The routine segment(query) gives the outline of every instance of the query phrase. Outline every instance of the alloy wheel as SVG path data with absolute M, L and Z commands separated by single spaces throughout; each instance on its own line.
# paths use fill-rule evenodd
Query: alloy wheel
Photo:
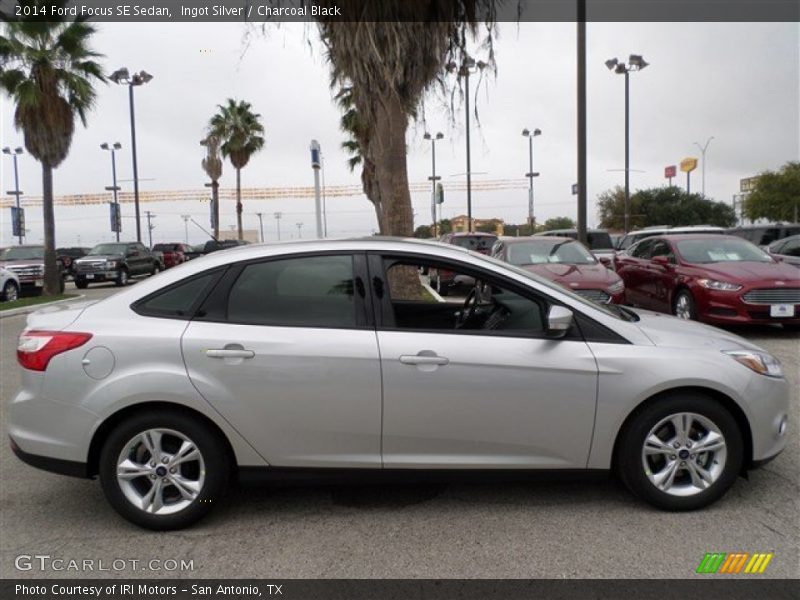
M 692 310 L 691 301 L 689 297 L 685 294 L 680 294 L 676 301 L 675 308 L 675 316 L 682 319 L 688 320 L 692 320 Z
M 185 435 L 175 430 L 158 428 L 144 431 L 133 437 L 123 448 L 118 458 L 116 472 L 118 485 L 129 502 L 139 509 L 147 513 L 159 515 L 173 514 L 186 508 L 201 494 L 206 478 L 205 461 L 196 443 Z
M 3 294 L 5 301 L 16 301 L 18 298 L 18 291 L 17 287 L 12 281 L 6 284 Z
M 651 484 L 661 491 L 674 496 L 692 496 L 707 490 L 719 479 L 725 468 L 727 453 L 726 441 L 719 427 L 707 417 L 695 413 L 684 412 L 671 415 L 659 421 L 650 431 L 645 438 L 641 454 L 644 471 Z

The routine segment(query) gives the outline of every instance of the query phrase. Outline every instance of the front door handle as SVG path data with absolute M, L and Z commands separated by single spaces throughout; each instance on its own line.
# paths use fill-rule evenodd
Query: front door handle
M 411 365 L 445 365 L 449 364 L 449 358 L 443 357 L 433 354 L 423 354 L 421 353 L 416 355 L 402 355 L 398 358 L 402 364 Z
M 230 359 L 250 359 L 255 356 L 255 352 L 251 350 L 241 349 L 229 349 L 226 348 L 222 349 L 210 349 L 206 350 L 206 355 L 211 358 Z

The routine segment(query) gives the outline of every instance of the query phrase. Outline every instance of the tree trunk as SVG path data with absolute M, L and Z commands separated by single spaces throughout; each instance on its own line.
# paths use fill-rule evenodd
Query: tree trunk
M 382 235 L 387 235 L 380 193 L 375 174 L 375 165 L 372 160 L 364 155 L 363 161 L 362 174 L 361 178 L 363 191 L 374 207 L 376 215 L 378 227 L 378 232 Z
M 408 180 L 406 156 L 406 132 L 408 124 L 408 117 L 396 96 L 390 93 L 378 103 L 375 121 L 374 136 L 371 142 L 370 149 L 375 168 L 375 179 L 380 199 L 382 218 L 381 234 L 408 238 L 413 236 L 413 215 Z M 419 272 L 416 268 L 410 266 L 391 269 L 389 285 L 393 297 L 411 300 L 424 298 Z
M 237 197 L 236 209 L 237 215 L 238 239 L 243 241 L 243 236 L 242 215 L 243 209 L 241 199 L 241 169 L 237 167 L 236 171 L 237 177 L 236 181 Z
M 48 295 L 57 295 L 61 293 L 60 283 L 61 275 L 57 262 L 55 247 L 55 226 L 53 202 L 53 170 L 51 166 L 43 163 L 43 216 L 44 238 L 44 287 L 43 294 Z
M 213 234 L 215 239 L 219 239 L 219 185 L 218 181 L 214 180 L 211 185 L 212 189 L 212 198 L 214 214 L 214 223 Z

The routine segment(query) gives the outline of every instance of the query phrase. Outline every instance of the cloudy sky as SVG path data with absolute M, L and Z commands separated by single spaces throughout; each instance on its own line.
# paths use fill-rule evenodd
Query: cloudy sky
M 663 167 L 700 154 L 695 144 L 714 136 L 707 153 L 706 192 L 713 199 L 730 202 L 740 179 L 800 158 L 800 34 L 799 24 L 693 23 L 588 24 L 589 175 L 590 224 L 596 222 L 595 195 L 623 181 L 624 151 L 624 79 L 606 70 L 605 59 L 641 53 L 651 66 L 631 76 L 632 188 L 663 185 Z M 136 90 L 137 137 L 142 190 L 201 189 L 205 178 L 199 164 L 203 154 L 198 142 L 216 105 L 229 97 L 248 100 L 263 115 L 268 143 L 243 172 L 244 187 L 306 186 L 314 183 L 308 156 L 309 140 L 319 139 L 326 157 L 327 185 L 358 185 L 358 176 L 350 173 L 339 145 L 343 139 L 328 84 L 328 70 L 312 25 L 285 24 L 246 39 L 244 25 L 188 23 L 138 24 L 102 23 L 94 42 L 109 73 L 122 65 L 154 74 L 153 82 Z M 576 176 L 575 25 L 568 23 L 501 24 L 496 48 L 497 76 L 484 82 L 477 96 L 480 127 L 473 122 L 472 168 L 475 179 L 524 179 L 528 161 L 527 141 L 519 134 L 524 126 L 544 131 L 536 141 L 536 214 L 538 222 L 554 216 L 575 216 L 575 199 L 569 190 Z M 70 155 L 55 173 L 56 194 L 97 193 L 110 183 L 110 160 L 98 144 L 120 140 L 124 148 L 118 156 L 118 178 L 131 179 L 128 107 L 125 89 L 112 84 L 99 88 L 98 103 L 87 128 L 78 127 Z M 437 169 L 445 184 L 463 180 L 465 165 L 463 109 L 452 124 L 441 101 L 431 97 L 426 104 L 427 123 L 413 126 L 408 135 L 408 165 L 410 182 L 424 182 L 430 171 L 430 143 L 421 138 L 425 130 L 443 132 L 446 138 L 437 145 Z M 56 208 L 58 245 L 90 244 L 110 237 L 106 207 Z M 313 199 L 255 201 L 245 205 L 245 227 L 257 228 L 256 212 L 284 212 L 283 236 L 298 235 L 297 222 L 307 237 L 314 230 Z M 371 234 L 375 226 L 373 212 L 363 196 L 328 200 L 329 235 Z M 182 240 L 185 232 L 181 214 L 191 214 L 206 227 L 208 206 L 199 201 L 178 204 L 156 203 L 142 206 L 157 215 L 153 241 Z M 527 190 L 473 193 L 475 217 L 500 217 L 509 222 L 524 222 L 527 212 Z M 28 197 L 41 194 L 40 166 L 27 155 L 20 158 L 21 187 Z M 4 98 L 0 116 L 0 146 L 21 145 L 22 136 L 13 129 L 13 106 Z M 42 238 L 39 206 L 27 210 L 28 242 L 38 242 Z M 465 192 L 447 193 L 444 217 L 465 213 Z M 428 220 L 429 194 L 412 196 L 419 224 Z M 1 156 L 0 191 L 13 188 L 10 158 Z M 12 242 L 8 208 L 1 212 L 0 245 Z M 125 237 L 133 237 L 132 205 L 123 205 Z M 222 205 L 223 230 L 235 222 L 233 205 Z M 222 187 L 233 187 L 235 171 L 226 164 Z M 206 237 L 196 226 L 189 227 L 189 241 L 199 243 Z M 275 221 L 265 218 L 266 239 L 275 239 Z M 693 174 L 692 189 L 701 190 L 700 169 Z

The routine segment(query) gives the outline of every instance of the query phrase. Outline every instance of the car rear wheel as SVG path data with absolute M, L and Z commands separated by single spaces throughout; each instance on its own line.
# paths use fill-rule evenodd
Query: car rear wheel
M 684 289 L 678 293 L 673 304 L 673 314 L 678 317 L 687 320 L 697 320 L 697 313 L 696 304 L 692 295 L 689 291 Z
M 125 286 L 128 284 L 129 276 L 127 269 L 124 268 L 119 270 L 115 283 L 118 286 Z
M 736 421 L 726 409 L 713 399 L 699 392 L 686 391 L 666 394 L 636 414 L 622 433 L 619 442 L 617 458 L 618 472 L 625 485 L 638 497 L 661 509 L 675 511 L 700 509 L 721 498 L 735 481 L 741 469 L 743 460 L 743 445 L 742 436 Z
M 177 529 L 190 525 L 205 516 L 222 497 L 226 491 L 231 465 L 226 446 L 216 433 L 199 419 L 177 411 L 159 410 L 139 414 L 127 419 L 111 432 L 101 451 L 99 473 L 104 492 L 111 505 L 121 516 L 142 527 L 155 530 Z
M 14 280 L 8 280 L 5 284 L 2 291 L 2 299 L 5 301 L 16 301 L 19 297 L 19 289 L 17 285 Z

